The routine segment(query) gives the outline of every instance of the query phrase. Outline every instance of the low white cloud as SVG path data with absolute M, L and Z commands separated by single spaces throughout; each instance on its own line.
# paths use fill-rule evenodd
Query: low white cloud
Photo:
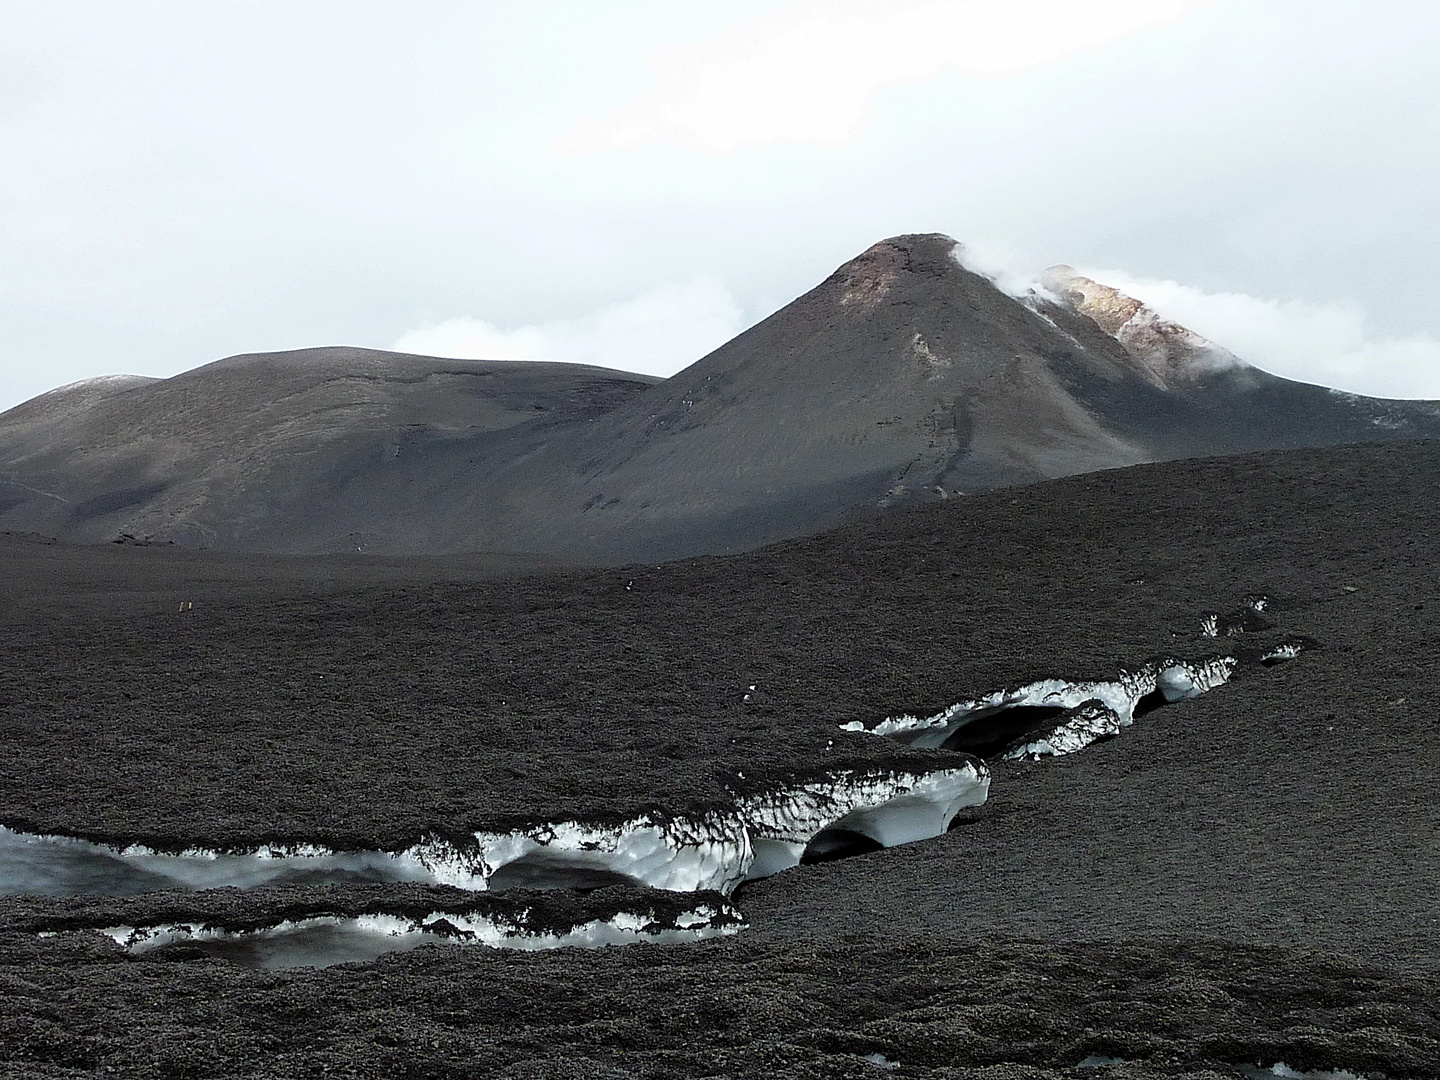
M 629 147 L 651 142 L 680 142 L 723 153 L 747 144 L 783 141 L 840 142 L 849 137 L 877 91 L 891 84 L 920 81 L 949 69 L 983 77 L 1012 74 L 1101 46 L 1147 28 L 1178 19 L 1202 0 L 1030 0 L 1022 5 L 979 0 L 793 0 L 778 10 L 740 23 L 722 37 L 665 52 L 656 61 L 657 84 L 652 91 L 622 111 L 572 134 L 577 148 Z
M 724 284 L 714 279 L 698 279 L 686 284 L 661 284 L 628 301 L 607 305 L 581 317 L 507 328 L 473 317 L 457 317 L 402 334 L 392 347 L 397 351 L 467 359 L 558 361 L 587 364 L 666 377 L 696 361 L 745 329 L 744 312 Z
M 1209 338 L 1255 366 L 1284 377 L 1373 396 L 1440 399 L 1440 340 L 1426 336 L 1372 338 L 1364 309 L 1353 303 L 1318 304 L 1299 300 L 1278 300 L 1231 292 L 1212 293 L 1171 280 L 1137 279 L 1119 271 L 1083 270 L 1084 274 L 1141 300 L 1163 316 Z

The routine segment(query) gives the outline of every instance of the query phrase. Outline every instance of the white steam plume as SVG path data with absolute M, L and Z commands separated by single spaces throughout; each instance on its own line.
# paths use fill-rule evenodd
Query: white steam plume
M 1002 249 L 982 244 L 962 243 L 957 245 L 952 254 L 956 262 L 965 269 L 988 279 L 1001 291 L 1012 298 L 1024 300 L 1034 295 L 1053 301 L 1057 299 L 1040 281 L 1035 273 L 1017 268 L 1012 257 Z
M 1212 293 L 1171 280 L 1136 279 L 1120 271 L 1086 269 L 1079 272 L 1138 299 L 1165 317 L 1225 347 L 1244 360 L 1279 376 L 1374 396 L 1440 399 L 1440 341 L 1433 337 L 1373 338 L 1368 330 L 1365 310 L 1355 303 L 1316 304 L 1300 300 L 1278 300 L 1231 292 Z

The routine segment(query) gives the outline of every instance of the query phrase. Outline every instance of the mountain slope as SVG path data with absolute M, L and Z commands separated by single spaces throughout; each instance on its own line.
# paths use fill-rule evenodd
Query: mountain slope
M 0 416 L 0 526 L 95 542 L 125 533 L 243 551 L 526 552 L 608 562 L 648 561 L 739 550 L 818 531 L 857 516 L 1005 486 L 1146 462 L 1265 449 L 1440 436 L 1440 405 L 1362 398 L 1271 376 L 1115 291 L 1057 266 L 1043 289 L 1015 298 L 962 264 L 963 250 L 947 236 L 899 236 L 872 246 L 797 300 L 666 381 L 573 365 L 451 361 L 347 348 L 230 358 L 166 381 L 89 384 L 51 392 Z
M 526 451 L 530 440 L 557 424 L 578 423 L 649 387 L 653 378 L 575 365 L 472 362 L 345 348 L 234 356 L 166 380 L 106 380 L 64 387 L 26 402 L 0 417 L 0 524 L 83 541 L 104 541 L 123 533 L 209 546 L 277 550 L 311 550 L 306 534 L 325 535 L 330 550 L 352 550 L 365 542 L 351 522 L 334 520 L 337 493 L 372 463 L 392 463 L 437 441 L 462 438 L 471 447 L 475 468 L 494 467 Z M 375 507 L 376 522 L 394 514 L 393 506 Z
M 578 484 L 567 493 L 565 519 L 584 519 L 586 544 L 619 557 L 667 558 L 699 551 L 735 550 L 824 528 L 851 515 L 1049 478 L 1145 462 L 1263 449 L 1440 436 L 1440 409 L 1434 404 L 1360 398 L 1271 376 L 1110 290 L 1129 313 L 1118 323 L 1075 287 L 1014 298 L 962 264 L 963 249 L 948 237 L 931 234 L 884 240 L 842 267 L 821 285 L 700 361 L 594 424 Z
M 1150 448 L 1158 459 L 1269 449 L 1436 437 L 1440 432 L 1440 402 L 1372 398 L 1281 378 L 1249 365 L 1219 345 L 1164 318 L 1135 299 L 1059 265 L 1048 270 L 1041 281 L 1065 307 L 1085 316 L 1121 344 L 1147 380 L 1167 395 L 1169 408 L 1150 411 L 1091 396 L 1090 403 Z

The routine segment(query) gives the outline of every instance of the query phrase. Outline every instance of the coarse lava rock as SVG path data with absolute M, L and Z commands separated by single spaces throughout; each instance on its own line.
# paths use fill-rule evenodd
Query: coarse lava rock
M 1099 943 L 925 937 L 897 928 L 886 933 L 786 944 L 729 939 L 682 947 L 657 946 L 519 954 L 481 948 L 426 947 L 367 965 L 260 973 L 217 962 L 186 963 L 130 957 L 98 934 L 51 939 L 0 932 L 0 1060 L 13 1076 L 67 1078 L 111 1072 L 137 1077 L 413 1076 L 417 1077 L 612 1078 L 728 1077 L 869 1078 L 882 1075 L 871 1055 L 900 1063 L 900 1076 L 973 1080 L 1204 1076 L 1239 1077 L 1235 1065 L 1285 1062 L 1293 1067 L 1424 1078 L 1440 1058 L 1440 985 L 1433 974 L 1404 976 L 1320 954 L 1173 938 Z M 1105 1074 L 1074 1068 L 1092 1054 L 1136 1063 Z

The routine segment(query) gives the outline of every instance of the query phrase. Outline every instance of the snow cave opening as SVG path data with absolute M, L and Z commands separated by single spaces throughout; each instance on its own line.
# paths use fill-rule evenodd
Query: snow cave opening
M 1132 709 L 1131 716 L 1136 719 L 1143 717 L 1161 708 L 1174 703 L 1166 698 L 1163 692 L 1158 688 L 1138 698 Z
M 1061 706 L 1027 705 L 1003 705 L 976 711 L 940 743 L 940 749 L 964 752 L 983 758 L 992 757 L 1011 745 L 1068 710 Z
M 820 831 L 807 844 L 800 857 L 800 865 L 810 865 L 847 858 L 884 849 L 885 845 L 865 833 L 833 825 Z
M 497 868 L 490 876 L 487 883 L 490 891 L 524 888 L 543 890 L 571 889 L 590 890 L 619 885 L 643 887 L 647 883 L 573 852 L 540 850 L 532 851 Z

